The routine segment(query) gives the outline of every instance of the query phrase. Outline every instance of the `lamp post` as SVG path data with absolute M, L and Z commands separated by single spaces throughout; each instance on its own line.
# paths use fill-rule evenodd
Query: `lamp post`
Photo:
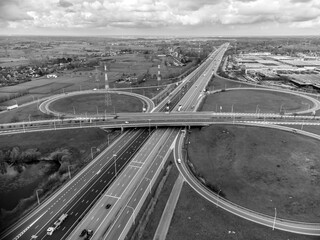
M 219 199 L 219 195 L 221 191 L 221 189 L 219 189 L 217 199 L 217 204 L 216 204 L 218 208 L 219 201 L 218 203 Z
M 272 230 L 274 230 L 276 221 L 277 211 L 275 207 L 275 215 L 273 225 Z
M 281 104 L 279 112 L 280 112 L 281 115 L 282 108 L 284 104 Z
M 74 116 L 76 113 L 75 108 L 76 107 L 72 106 L 73 108 Z
M 91 156 L 93 160 L 93 151 L 92 151 L 94 148 L 97 149 L 96 147 L 91 147 Z
M 149 136 L 150 134 L 150 123 L 151 119 L 148 119 L 149 123 Z
M 96 106 L 97 114 L 98 115 L 99 114 L 98 110 L 98 106 Z
M 39 190 L 43 191 L 43 189 L 37 189 L 36 191 L 37 201 L 39 206 L 40 204 L 40 200 L 39 199 L 38 192 Z
M 259 105 L 258 103 L 256 106 L 256 115 L 258 113 Z
M 233 114 L 233 107 L 234 105 L 232 104 L 231 111 Z
M 71 179 L 71 176 L 70 167 L 74 165 L 68 165 L 68 169 L 69 179 Z
M 35 99 L 33 95 L 32 94 L 31 97 L 33 98 L 33 102 Z
M 31 115 L 29 113 L 28 117 L 29 121 L 29 125 L 31 122 Z
M 132 215 L 133 223 L 135 223 L 135 215 L 134 217 L 135 209 L 132 207 L 127 205 L 128 208 L 132 209 L 133 213 Z
M 144 178 L 147 179 L 149 182 L 149 191 L 151 194 L 151 179 L 150 179 L 146 177 Z
M 117 175 L 116 162 L 117 158 L 117 154 L 113 154 L 114 161 L 115 165 L 115 177 Z
M 13 100 L 17 103 L 15 104 L 18 105 L 18 104 L 17 100 Z

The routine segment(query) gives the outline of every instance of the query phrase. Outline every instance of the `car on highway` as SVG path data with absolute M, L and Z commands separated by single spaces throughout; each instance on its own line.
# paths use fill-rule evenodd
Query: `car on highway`
M 107 204 L 105 208 L 108 209 L 111 207 L 111 204 Z
M 89 240 L 92 236 L 93 234 L 93 230 L 88 229 L 87 232 L 87 234 L 85 240 Z
M 96 91 L 97 89 L 98 88 L 94 88 L 93 91 Z
M 181 159 L 177 159 L 178 164 L 181 164 Z
M 129 121 L 125 121 L 125 124 L 129 124 Z
M 85 229 L 83 229 L 80 234 L 79 237 L 82 237 L 87 234 L 87 230 Z

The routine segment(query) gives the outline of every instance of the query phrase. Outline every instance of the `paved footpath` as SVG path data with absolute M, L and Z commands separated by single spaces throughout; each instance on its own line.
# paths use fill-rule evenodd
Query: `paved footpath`
M 176 205 L 178 201 L 183 184 L 184 180 L 183 176 L 180 173 L 179 176 L 176 181 L 173 187 L 170 195 L 162 215 L 158 226 L 155 234 L 153 240 L 165 240 L 171 221 Z

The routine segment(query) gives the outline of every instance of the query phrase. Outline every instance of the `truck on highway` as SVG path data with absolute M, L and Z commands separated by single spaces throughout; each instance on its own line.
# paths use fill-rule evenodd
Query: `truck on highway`
M 7 110 L 9 111 L 14 109 L 17 108 L 18 108 L 18 104 L 13 104 L 15 105 L 7 106 Z
M 182 104 L 181 106 L 180 104 L 177 111 L 180 112 L 182 108 Z
M 64 213 L 66 214 L 62 214 L 57 221 L 54 222 L 53 227 L 49 227 L 47 230 L 47 235 L 52 235 L 55 230 L 61 225 L 66 218 L 67 218 L 68 214 Z

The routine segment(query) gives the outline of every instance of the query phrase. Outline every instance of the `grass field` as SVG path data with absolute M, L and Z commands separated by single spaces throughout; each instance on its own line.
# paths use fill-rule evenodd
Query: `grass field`
M 86 129 L 65 130 L 29 133 L 0 136 L 0 150 L 12 149 L 14 147 L 18 147 L 23 151 L 30 149 L 38 149 L 42 157 L 48 156 L 59 149 L 67 149 L 71 155 L 67 163 L 71 166 L 70 170 L 72 175 L 74 174 L 86 164 L 90 156 L 92 147 L 99 147 L 103 144 L 107 143 L 108 135 L 111 143 L 115 138 L 118 132 L 107 133 L 99 128 L 90 128 Z M 9 207 L 15 207 L 10 211 L 1 210 L 0 219 L 0 230 L 14 220 L 20 217 L 22 213 L 29 209 L 36 204 L 34 190 L 38 188 L 44 189 L 40 194 L 41 199 L 45 195 L 49 195 L 51 191 L 61 185 L 69 176 L 56 174 L 59 172 L 52 173 L 60 168 L 55 169 L 49 161 L 41 161 L 38 163 L 24 166 L 24 172 L 17 174 L 0 174 L 0 196 L 1 200 L 8 200 L 9 197 L 14 199 Z M 0 209 L 2 206 L 3 201 L 0 201 Z M 51 184 L 49 189 L 47 186 Z M 16 205 L 19 201 L 20 203 Z
M 153 239 L 153 237 L 157 228 L 168 199 L 172 190 L 174 184 L 179 174 L 179 172 L 175 165 L 176 164 L 172 164 L 172 167 L 164 185 L 159 196 L 157 200 L 157 202 L 153 211 L 149 218 L 149 220 L 143 232 L 143 234 L 139 240 L 148 240 Z M 174 162 L 174 161 L 172 153 L 167 161 L 171 161 Z
M 14 109 L 10 111 L 6 112 L 0 114 L 0 125 L 1 123 L 20 122 L 25 121 L 29 121 L 29 115 L 31 121 L 48 119 L 53 117 L 49 115 L 42 113 L 38 108 L 38 103 L 34 103 L 27 106 L 25 106 L 21 108 Z
M 77 95 L 60 99 L 50 104 L 50 109 L 58 111 L 58 112 L 71 113 L 73 114 L 75 109 L 76 114 L 85 114 L 86 112 L 92 114 L 98 114 L 96 113 L 103 114 L 106 110 L 106 113 L 123 112 L 141 112 L 142 110 L 143 104 L 141 100 L 137 98 L 120 94 L 110 94 L 112 105 L 107 106 L 106 101 L 106 95 L 98 93 L 97 94 L 93 94 Z
M 272 216 L 276 207 L 278 217 L 301 221 L 318 222 L 320 215 L 320 193 L 318 189 L 320 181 L 320 160 L 319 141 L 314 139 L 293 133 L 281 131 L 274 129 L 228 125 L 215 125 L 201 130 L 193 129 L 190 138 L 190 143 L 188 149 L 189 157 L 203 177 L 208 181 L 223 191 L 227 199 L 240 205 Z
M 186 182 L 182 189 L 168 233 L 166 240 L 246 240 L 316 240 L 318 237 L 307 236 L 289 233 L 283 231 L 273 230 L 270 228 L 247 221 L 225 211 L 217 207 L 199 195 Z
M 221 112 L 231 112 L 233 108 L 233 112 L 248 112 L 255 113 L 253 112 L 266 113 L 280 113 L 280 111 L 293 112 L 304 110 L 307 110 L 309 106 L 313 106 L 313 103 L 307 99 L 294 95 L 285 93 L 268 91 L 258 90 L 243 90 L 239 89 L 239 90 L 220 92 L 213 94 L 208 95 L 206 98 L 201 111 L 220 111 L 220 105 L 221 107 Z

